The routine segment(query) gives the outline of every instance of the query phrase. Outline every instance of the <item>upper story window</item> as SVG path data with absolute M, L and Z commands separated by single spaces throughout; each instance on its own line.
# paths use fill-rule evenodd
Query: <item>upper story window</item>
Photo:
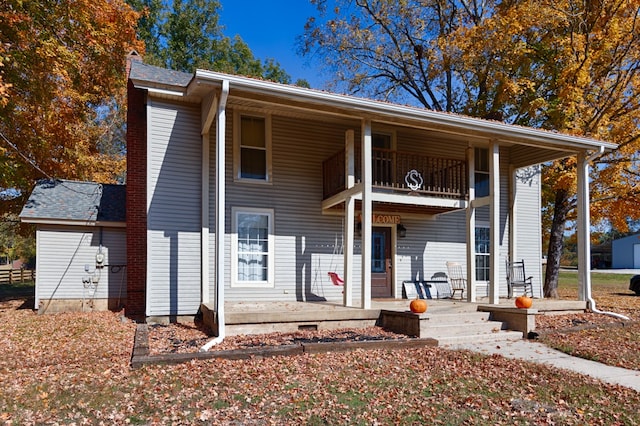
M 384 133 L 374 132 L 372 135 L 372 148 L 387 149 L 392 149 L 392 134 L 388 133 Z
M 394 170 L 394 166 L 395 162 L 391 151 L 394 147 L 394 135 L 390 133 L 372 132 L 372 147 L 374 151 L 372 153 L 372 177 L 374 182 L 385 185 L 389 185 L 393 184 L 393 179 L 395 175 Z
M 234 116 L 234 175 L 236 179 L 243 180 L 261 182 L 267 182 L 271 180 L 271 129 L 269 116 L 255 115 L 236 112 Z
M 482 148 L 475 148 L 474 156 L 475 164 L 474 168 L 475 190 L 475 196 L 476 198 L 488 196 L 490 192 L 490 183 L 489 160 L 489 153 L 488 149 Z

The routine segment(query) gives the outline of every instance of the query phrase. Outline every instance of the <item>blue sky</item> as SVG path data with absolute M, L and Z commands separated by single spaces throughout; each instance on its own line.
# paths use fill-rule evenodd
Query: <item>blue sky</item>
M 262 60 L 269 58 L 274 58 L 291 77 L 293 82 L 300 78 L 305 79 L 315 88 L 321 88 L 324 80 L 319 76 L 319 70 L 314 68 L 312 64 L 306 64 L 308 60 L 296 54 L 296 38 L 303 33 L 305 23 L 308 17 L 316 15 L 316 9 L 306 0 L 219 0 L 222 6 L 220 12 L 220 24 L 225 27 L 224 34 L 230 38 L 238 34 L 245 41 L 256 57 Z

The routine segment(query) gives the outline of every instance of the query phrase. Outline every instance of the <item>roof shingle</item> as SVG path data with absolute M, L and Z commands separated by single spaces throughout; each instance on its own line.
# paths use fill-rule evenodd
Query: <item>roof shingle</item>
M 64 180 L 47 180 L 38 181 L 20 214 L 20 218 L 27 222 L 31 219 L 65 220 L 89 222 L 105 221 L 110 222 L 124 222 L 126 218 L 126 189 L 125 185 L 103 184 L 92 182 L 83 182 Z

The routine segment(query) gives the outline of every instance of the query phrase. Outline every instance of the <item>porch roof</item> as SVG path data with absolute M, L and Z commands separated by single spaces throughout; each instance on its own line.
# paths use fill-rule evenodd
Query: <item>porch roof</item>
M 356 120 L 369 119 L 377 122 L 426 130 L 463 143 L 479 144 L 494 141 L 506 146 L 512 146 L 512 163 L 518 168 L 572 155 L 582 151 L 589 152 L 614 149 L 616 144 L 590 138 L 532 128 L 472 117 L 346 95 L 204 70 L 198 70 L 187 80 L 188 74 L 182 73 L 176 78 L 177 72 L 134 62 L 131 72 L 131 79 L 136 87 L 148 90 L 158 96 L 171 97 L 196 102 L 221 89 L 223 80 L 229 82 L 229 104 L 264 108 L 284 114 L 316 117 L 320 114 L 336 120 Z

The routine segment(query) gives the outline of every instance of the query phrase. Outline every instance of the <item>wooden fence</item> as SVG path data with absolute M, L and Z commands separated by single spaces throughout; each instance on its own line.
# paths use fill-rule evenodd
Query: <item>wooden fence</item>
M 0 284 L 24 283 L 26 281 L 35 281 L 35 270 L 19 269 L 6 269 L 4 270 L 0 270 Z

